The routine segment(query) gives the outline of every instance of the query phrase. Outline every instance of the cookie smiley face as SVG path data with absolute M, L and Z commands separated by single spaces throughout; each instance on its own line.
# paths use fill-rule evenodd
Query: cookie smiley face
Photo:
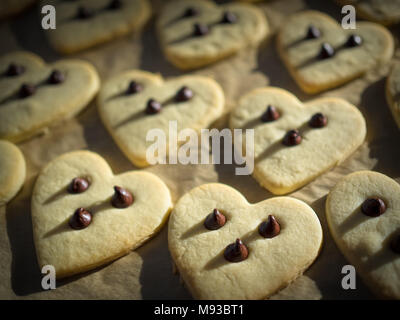
M 24 182 L 26 174 L 26 165 L 24 157 L 22 153 L 17 146 L 9 142 L 4 140 L 0 140 L 0 206 L 5 204 L 14 197 L 21 188 Z
M 18 142 L 31 137 L 50 125 L 65 119 L 71 118 L 78 113 L 92 100 L 99 88 L 99 79 L 96 71 L 92 65 L 84 61 L 78 60 L 61 60 L 51 64 L 46 64 L 37 56 L 28 52 L 16 52 L 0 57 L 0 138 Z
M 151 8 L 148 0 L 87 0 L 73 1 L 45 0 L 42 5 L 53 5 L 57 13 L 56 29 L 49 29 L 46 33 L 51 44 L 57 51 L 68 54 L 76 52 L 113 39 L 119 36 L 126 34 L 131 31 L 140 29 L 147 21 L 151 14 Z
M 344 100 L 336 98 L 322 98 L 303 104 L 295 96 L 282 89 L 269 87 L 255 90 L 244 96 L 231 114 L 230 123 L 231 129 L 254 129 L 254 178 L 264 187 L 275 194 L 285 194 L 298 189 L 333 167 L 339 164 L 355 151 L 364 141 L 366 133 L 366 126 L 364 118 L 358 109 Z M 243 148 L 247 145 L 244 139 Z M 238 149 L 243 146 L 234 146 Z
M 342 179 L 329 193 L 326 203 L 326 213 L 329 228 L 336 243 L 349 262 L 356 268 L 357 274 L 361 276 L 365 282 L 378 296 L 391 299 L 400 299 L 400 293 L 400 196 L 400 186 L 392 179 L 380 173 L 369 171 L 359 171 L 351 174 Z
M 168 242 L 171 255 L 185 284 L 196 299 L 265 299 L 284 287 L 304 272 L 317 257 L 322 243 L 322 229 L 317 216 L 313 210 L 302 201 L 287 197 L 274 198 L 250 205 L 241 194 L 231 187 L 221 184 L 206 184 L 191 190 L 180 199 L 172 212 L 169 223 Z
M 58 279 L 64 277 L 89 270 L 106 263 L 126 254 L 139 246 L 154 235 L 165 223 L 172 206 L 169 190 L 159 178 L 152 174 L 144 172 L 128 172 L 115 176 L 106 162 L 99 155 L 86 151 L 78 151 L 65 154 L 54 160 L 43 169 L 36 182 L 32 197 L 32 220 L 35 246 L 40 267 L 47 265 L 54 265 Z
M 191 69 L 201 67 L 222 59 L 233 54 L 246 47 L 256 45 L 268 35 L 269 31 L 267 21 L 262 11 L 250 5 L 237 3 L 218 6 L 211 1 L 195 0 L 183 1 L 171 1 L 166 4 L 157 22 L 157 27 L 160 39 L 161 45 L 168 60 L 180 69 Z
M 302 90 L 311 94 L 336 87 L 362 75 L 372 68 L 379 64 L 383 64 L 389 61 L 393 54 L 394 43 L 390 32 L 380 25 L 368 22 L 357 22 L 357 30 L 344 29 L 334 20 L 328 16 L 319 12 L 307 11 L 292 16 L 279 32 L 277 38 L 277 46 L 280 56 L 293 77 Z
M 142 167 L 150 165 L 145 154 L 154 141 L 147 141 L 146 137 L 149 131 L 153 129 L 161 130 L 165 134 L 167 144 L 169 139 L 169 127 L 170 121 L 176 121 L 178 131 L 189 127 L 197 131 L 208 126 L 222 114 L 224 103 L 224 95 L 220 86 L 211 78 L 199 76 L 184 76 L 165 81 L 158 75 L 141 71 L 129 71 L 116 76 L 105 83 L 100 91 L 98 99 L 99 110 L 103 123 L 126 156 L 137 166 Z

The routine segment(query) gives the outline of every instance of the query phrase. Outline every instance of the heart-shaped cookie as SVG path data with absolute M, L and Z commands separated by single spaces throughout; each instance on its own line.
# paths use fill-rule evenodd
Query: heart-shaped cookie
M 386 98 L 394 119 L 400 129 L 400 63 L 398 63 L 393 66 L 391 71 L 387 79 L 386 84 Z
M 343 99 L 335 98 L 321 98 L 303 104 L 293 95 L 283 89 L 268 87 L 254 90 L 242 98 L 230 117 L 230 128 L 254 129 L 254 155 L 255 163 L 253 175 L 260 184 L 275 194 L 285 194 L 300 188 L 315 178 L 343 161 L 363 143 L 366 135 L 366 126 L 364 118 L 358 109 Z M 246 143 L 243 138 L 243 149 Z
M 336 243 L 349 262 L 356 268 L 357 274 L 361 276 L 367 285 L 380 297 L 400 299 L 400 186 L 392 179 L 380 173 L 369 171 L 359 171 L 351 174 L 342 179 L 329 193 L 326 203 L 326 212 L 329 228 Z
M 59 52 L 70 54 L 113 39 L 126 34 L 131 31 L 140 29 L 147 21 L 151 14 L 151 8 L 148 0 L 87 0 L 71 1 L 47 0 L 42 2 L 42 5 L 53 5 L 56 10 L 56 29 L 50 29 L 46 31 L 49 40 L 52 46 Z
M 28 52 L 14 52 L 0 57 L 0 138 L 18 142 L 28 138 L 41 131 L 48 126 L 65 119 L 71 118 L 79 112 L 92 100 L 99 88 L 99 78 L 96 71 L 92 65 L 84 61 L 78 60 L 60 60 L 51 64 L 45 64 L 40 57 Z
M 168 239 L 170 252 L 180 274 L 195 299 L 265 299 L 284 287 L 305 271 L 317 257 L 321 247 L 323 235 L 319 219 L 313 210 L 302 201 L 288 197 L 273 198 L 254 204 L 249 204 L 241 194 L 231 187 L 221 184 L 206 184 L 191 190 L 180 199 L 173 210 L 169 222 Z M 235 251 L 237 243 L 239 251 Z
M 99 155 L 86 151 L 78 151 L 65 154 L 52 161 L 42 170 L 35 184 L 32 196 L 32 220 L 35 246 L 40 267 L 47 265 L 53 265 L 59 278 L 89 270 L 113 260 L 125 254 L 141 245 L 158 231 L 166 221 L 172 205 L 169 191 L 166 185 L 156 176 L 150 173 L 134 171 L 114 176 L 109 166 Z
M 0 206 L 5 204 L 14 197 L 21 188 L 24 182 L 26 174 L 26 166 L 24 157 L 22 153 L 18 147 L 8 141 L 0 140 Z
M 221 115 L 224 105 L 224 95 L 220 86 L 211 78 L 200 76 L 185 76 L 165 81 L 158 75 L 142 71 L 128 71 L 116 76 L 103 84 L 98 97 L 99 111 L 104 124 L 125 155 L 137 166 L 142 167 L 150 165 L 146 158 L 146 151 L 153 141 L 145 141 L 148 131 L 154 129 L 162 130 L 166 134 L 168 151 L 169 127 L 170 121 L 176 121 L 178 130 L 189 128 L 199 131 L 208 126 Z
M 389 0 L 391 1 L 383 0 L 337 0 L 338 3 L 342 5 L 354 5 L 358 16 L 362 17 L 366 19 L 380 23 L 386 25 L 390 25 L 396 23 L 400 20 L 400 0 Z
M 191 69 L 201 67 L 222 59 L 235 53 L 244 48 L 257 45 L 266 37 L 269 32 L 268 24 L 262 11 L 252 5 L 235 3 L 218 6 L 211 1 L 199 0 L 180 0 L 167 3 L 164 8 L 157 22 L 157 27 L 161 44 L 168 60 L 180 69 Z
M 278 33 L 277 40 L 277 47 L 282 60 L 301 89 L 308 93 L 316 93 L 328 89 L 336 87 L 362 75 L 375 66 L 389 61 L 393 54 L 394 46 L 393 39 L 389 31 L 378 24 L 367 22 L 357 22 L 357 30 L 343 29 L 337 22 L 327 15 L 314 11 L 307 11 L 292 15 Z

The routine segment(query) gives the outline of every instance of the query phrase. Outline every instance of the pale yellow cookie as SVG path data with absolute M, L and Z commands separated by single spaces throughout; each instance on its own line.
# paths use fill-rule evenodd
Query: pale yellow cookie
M 282 89 L 270 87 L 254 90 L 241 98 L 237 106 L 233 111 L 230 118 L 230 129 L 254 129 L 254 150 L 255 164 L 253 176 L 261 185 L 275 194 L 285 194 L 300 188 L 328 170 L 341 163 L 357 149 L 364 141 L 366 134 L 366 122 L 358 109 L 343 99 L 335 98 L 321 98 L 303 104 L 292 94 Z M 284 144 L 285 137 L 290 130 L 298 130 L 302 138 L 300 144 L 288 146 Z M 312 117 L 318 113 L 322 113 L 327 122 L 326 126 L 319 128 L 311 127 L 309 123 Z M 268 106 L 274 107 L 280 116 L 277 120 L 266 122 L 262 120 Z M 243 139 L 243 149 L 247 141 Z
M 4 18 L 9 16 L 18 14 L 27 8 L 34 4 L 38 0 L 3 0 L 1 1 L 0 2 L 0 19 Z
M 264 299 L 283 288 L 305 271 L 317 257 L 321 247 L 323 236 L 319 220 L 312 208 L 302 201 L 288 197 L 272 198 L 252 205 L 235 189 L 223 184 L 207 184 L 195 188 L 184 195 L 178 202 L 172 212 L 169 223 L 168 238 L 170 253 L 185 284 L 195 299 Z M 247 258 L 237 262 L 230 262 L 225 257 L 226 247 L 239 238 L 247 248 Z M 259 226 L 267 220 L 269 215 L 273 215 L 280 227 L 280 232 L 272 238 L 266 238 L 259 233 Z M 212 230 L 207 229 L 204 224 L 207 216 L 216 209 L 225 216 L 225 224 L 218 229 Z
M 8 141 L 0 140 L 0 206 L 5 205 L 8 201 L 12 199 L 22 187 L 25 180 L 26 172 L 26 166 L 24 157 L 22 153 L 18 147 Z
M 32 196 L 32 215 L 33 231 L 39 266 L 50 265 L 55 267 L 57 278 L 60 278 L 89 270 L 113 260 L 140 246 L 160 229 L 166 221 L 172 206 L 169 190 L 162 180 L 150 173 L 137 171 L 128 172 L 115 176 L 106 162 L 97 154 L 86 151 L 77 151 L 65 154 L 50 162 L 41 172 L 35 184 Z M 117 208 L 112 204 L 115 185 L 129 191 L 133 198 L 133 203 L 125 208 Z M 92 213 L 91 223 L 79 230 L 71 227 L 71 220 L 77 208 L 83 208 Z M 76 178 L 84 178 L 88 183 L 81 193 L 71 193 L 72 180 Z
M 369 171 L 359 171 L 351 174 L 342 179 L 329 193 L 326 204 L 326 212 L 329 228 L 336 243 L 349 262 L 355 267 L 357 274 L 361 276 L 365 282 L 378 296 L 393 299 L 400 299 L 400 186 L 392 179 L 380 173 Z M 370 197 L 378 198 L 384 203 L 385 211 L 382 205 L 378 206 L 375 205 L 376 200 L 368 204 Z M 392 249 L 396 241 L 397 252 Z M 377 216 L 370 216 L 375 215 L 381 213 Z
M 0 57 L 0 71 L 2 75 L 0 79 L 0 138 L 18 142 L 29 138 L 51 125 L 74 116 L 82 110 L 92 99 L 99 89 L 100 81 L 95 68 L 89 63 L 82 60 L 62 60 L 46 65 L 41 58 L 29 52 L 14 52 Z M 50 79 L 53 71 L 58 71 L 61 75 L 62 81 L 53 84 Z M 29 88 L 22 89 L 27 84 Z
M 357 22 L 357 30 L 344 29 L 333 19 L 328 15 L 315 11 L 305 11 L 291 16 L 278 33 L 277 40 L 278 51 L 283 61 L 294 79 L 303 91 L 312 94 L 336 87 L 362 75 L 375 66 L 388 62 L 393 54 L 394 47 L 393 38 L 389 31 L 380 25 L 369 22 Z M 319 31 L 314 33 L 320 36 L 307 38 L 311 25 Z M 327 50 L 322 48 L 325 43 L 333 50 L 333 56 L 329 55 Z M 358 45 L 349 39 L 352 35 L 357 37 L 356 43 L 362 38 Z
M 244 48 L 251 46 L 256 46 L 270 33 L 266 18 L 261 10 L 251 5 L 234 3 L 217 6 L 213 2 L 205 0 L 178 0 L 169 2 L 165 5 L 157 22 L 157 27 L 161 44 L 167 59 L 180 69 L 191 69 L 204 66 L 222 59 L 235 53 Z M 207 26 L 208 32 L 202 35 L 195 35 L 195 24 L 201 24 L 203 29 Z M 231 15 L 227 20 L 231 22 L 221 22 L 227 12 Z
M 398 63 L 393 66 L 393 67 L 387 79 L 386 84 L 386 98 L 388 103 L 394 119 L 400 129 L 400 64 Z
M 355 7 L 357 15 L 363 18 L 386 25 L 394 24 L 400 21 L 400 0 L 337 0 L 338 3 L 342 5 L 352 5 Z
M 140 29 L 148 20 L 151 14 L 151 7 L 148 0 L 85 0 L 71 1 L 47 0 L 42 2 L 42 5 L 49 4 L 54 6 L 57 12 L 56 21 L 57 24 L 56 29 L 48 29 L 46 33 L 51 44 L 57 51 L 68 54 L 73 53 L 116 38 L 132 31 Z
M 224 95 L 220 86 L 211 78 L 200 76 L 183 76 L 164 81 L 161 76 L 143 71 L 134 70 L 122 73 L 106 81 L 100 91 L 98 98 L 99 112 L 105 126 L 123 152 L 136 166 L 143 167 L 149 165 L 146 153 L 150 145 L 154 144 L 154 141 L 145 141 L 149 130 L 156 129 L 165 133 L 167 146 L 168 147 L 170 121 L 176 121 L 178 131 L 189 128 L 199 131 L 207 127 L 221 115 L 224 107 Z M 187 101 L 177 101 L 176 96 L 182 87 L 186 87 L 192 92 L 193 97 Z M 147 114 L 146 109 L 151 98 L 162 105 L 161 111 L 155 114 Z M 139 92 L 131 94 L 127 93 L 129 86 L 132 80 L 141 88 Z

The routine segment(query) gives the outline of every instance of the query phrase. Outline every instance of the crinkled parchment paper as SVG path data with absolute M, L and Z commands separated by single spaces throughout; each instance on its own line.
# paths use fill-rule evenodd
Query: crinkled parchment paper
M 9 299 L 191 299 L 190 295 L 179 280 L 179 276 L 172 273 L 172 265 L 167 246 L 167 231 L 166 227 L 154 238 L 134 252 L 102 268 L 58 282 L 56 290 L 46 291 L 41 290 L 41 275 L 37 264 L 32 236 L 30 209 L 30 194 L 39 171 L 45 164 L 61 154 L 73 150 L 88 149 L 98 153 L 108 161 L 115 173 L 136 169 L 123 155 L 104 128 L 97 113 L 95 102 L 76 118 L 51 128 L 46 133 L 19 145 L 27 160 L 28 172 L 25 187 L 6 207 L 0 207 L 0 298 Z M 272 298 L 277 299 L 336 299 L 375 298 L 358 277 L 356 290 L 343 290 L 341 286 L 341 269 L 347 262 L 334 243 L 327 227 L 324 206 L 327 193 L 344 175 L 357 170 L 372 169 L 396 178 L 400 178 L 400 148 L 396 147 L 400 140 L 400 132 L 393 121 L 384 96 L 385 80 L 391 64 L 371 71 L 365 76 L 337 89 L 315 96 L 309 96 L 301 92 L 289 75 L 276 53 L 274 34 L 257 50 L 247 49 L 235 56 L 193 73 L 211 76 L 222 85 L 227 98 L 226 115 L 232 109 L 240 96 L 254 88 L 270 85 L 287 89 L 304 101 L 320 96 L 336 96 L 344 98 L 358 106 L 367 120 L 368 131 L 367 142 L 353 155 L 338 167 L 317 179 L 292 195 L 310 204 L 318 214 L 324 230 L 324 246 L 320 256 L 305 274 Z M 93 62 L 103 80 L 126 69 L 137 68 L 160 73 L 167 78 L 183 74 L 167 62 L 160 51 L 154 28 L 154 20 L 150 20 L 142 33 L 133 34 L 72 56 Z M 162 178 L 171 190 L 174 201 L 195 186 L 210 182 L 222 182 L 234 187 L 244 194 L 250 202 L 257 202 L 272 196 L 268 191 L 260 187 L 251 176 L 235 177 L 233 165 L 159 165 L 146 169 Z M 37 6 L 11 20 L 0 22 L 1 54 L 18 49 L 31 50 L 51 62 L 60 58 L 48 45 L 40 23 L 40 12 Z M 307 0 L 272 0 L 257 4 L 265 11 L 274 32 L 290 13 L 310 8 L 326 12 L 340 20 L 340 7 L 329 1 Z M 213 125 L 219 129 L 227 125 L 225 116 Z M 163 1 L 152 1 L 156 15 Z M 399 33 L 399 27 L 392 29 L 395 39 Z

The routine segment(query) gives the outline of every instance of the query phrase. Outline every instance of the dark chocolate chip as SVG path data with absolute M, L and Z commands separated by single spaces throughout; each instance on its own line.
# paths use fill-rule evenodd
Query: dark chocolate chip
M 335 52 L 334 48 L 328 43 L 323 43 L 321 46 L 321 48 L 319 54 L 319 58 L 322 59 L 326 59 L 331 57 L 334 56 Z
M 160 112 L 162 108 L 162 105 L 157 101 L 153 99 L 149 99 L 149 100 L 146 107 L 146 114 L 153 115 L 151 114 L 156 114 Z
M 276 120 L 280 118 L 280 115 L 277 109 L 273 106 L 269 105 L 266 110 L 261 117 L 261 120 L 264 122 L 271 122 Z
M 92 220 L 92 213 L 87 210 L 83 208 L 78 208 L 70 219 L 69 222 L 70 227 L 76 230 L 80 230 L 85 228 L 89 226 Z
M 91 9 L 82 6 L 78 8 L 77 14 L 77 18 L 80 19 L 87 19 L 93 16 L 94 15 L 94 11 Z
M 25 68 L 23 66 L 12 63 L 8 66 L 8 67 L 5 74 L 7 76 L 17 76 L 21 74 L 25 71 Z
M 312 25 L 311 24 L 308 28 L 306 38 L 309 39 L 315 39 L 320 37 L 321 35 L 321 31 L 319 29 Z
M 175 100 L 178 102 L 184 102 L 190 100 L 193 96 L 193 91 L 189 88 L 187 86 L 183 86 L 177 93 L 175 97 Z
M 89 183 L 87 179 L 81 177 L 77 177 L 72 180 L 68 188 L 68 192 L 74 194 L 82 193 L 82 192 L 86 191 L 89 187 Z
M 227 261 L 234 262 L 240 262 L 246 259 L 247 259 L 249 252 L 247 246 L 238 238 L 235 243 L 229 244 L 226 248 L 224 252 L 224 256 Z
M 267 221 L 262 222 L 258 228 L 259 234 L 265 238 L 272 238 L 276 236 L 280 233 L 280 226 L 276 219 L 273 215 L 269 215 Z
M 142 85 L 138 83 L 135 81 L 131 81 L 128 86 L 127 93 L 128 94 L 134 94 L 142 91 L 143 89 Z
M 392 251 L 398 254 L 400 254 L 400 235 L 397 235 L 391 242 L 391 247 Z
M 54 70 L 50 75 L 48 81 L 51 84 L 59 84 L 63 82 L 64 82 L 65 78 L 64 74 L 60 71 L 58 70 Z
M 19 93 L 20 94 L 18 94 L 20 98 L 24 98 L 28 97 L 32 95 L 36 92 L 36 87 L 34 85 L 28 84 L 23 84 L 20 88 Z
M 196 23 L 194 26 L 194 36 L 203 36 L 209 33 L 209 29 L 207 25 L 206 24 Z
M 311 118 L 309 122 L 309 126 L 313 128 L 321 128 L 326 126 L 328 121 L 326 116 L 321 113 L 315 113 Z
M 349 36 L 346 42 L 346 47 L 356 47 L 361 45 L 363 41 L 361 37 L 358 35 L 353 34 Z
M 226 217 L 217 209 L 214 209 L 213 212 L 208 215 L 205 220 L 204 223 L 205 228 L 209 229 L 210 230 L 216 230 L 220 228 L 225 225 L 226 221 Z
M 225 11 L 221 20 L 221 23 L 232 24 L 237 22 L 237 18 L 235 14 L 229 11 Z
M 386 206 L 383 200 L 377 197 L 373 197 L 366 199 L 363 203 L 360 210 L 366 215 L 372 217 L 377 217 L 383 214 L 386 210 Z
M 291 130 L 287 132 L 283 139 L 283 144 L 287 146 L 294 146 L 300 144 L 302 140 L 302 137 L 298 130 Z
M 122 1 L 120 0 L 111 0 L 107 8 L 107 9 L 112 10 L 120 9 L 122 6 Z
M 197 9 L 192 7 L 190 7 L 186 9 L 183 15 L 183 17 L 192 17 L 198 15 L 198 13 L 199 13 Z
M 133 197 L 131 193 L 125 189 L 121 188 L 122 187 L 115 186 L 114 189 L 114 194 L 111 201 L 112 205 L 117 208 L 126 208 L 133 204 Z

